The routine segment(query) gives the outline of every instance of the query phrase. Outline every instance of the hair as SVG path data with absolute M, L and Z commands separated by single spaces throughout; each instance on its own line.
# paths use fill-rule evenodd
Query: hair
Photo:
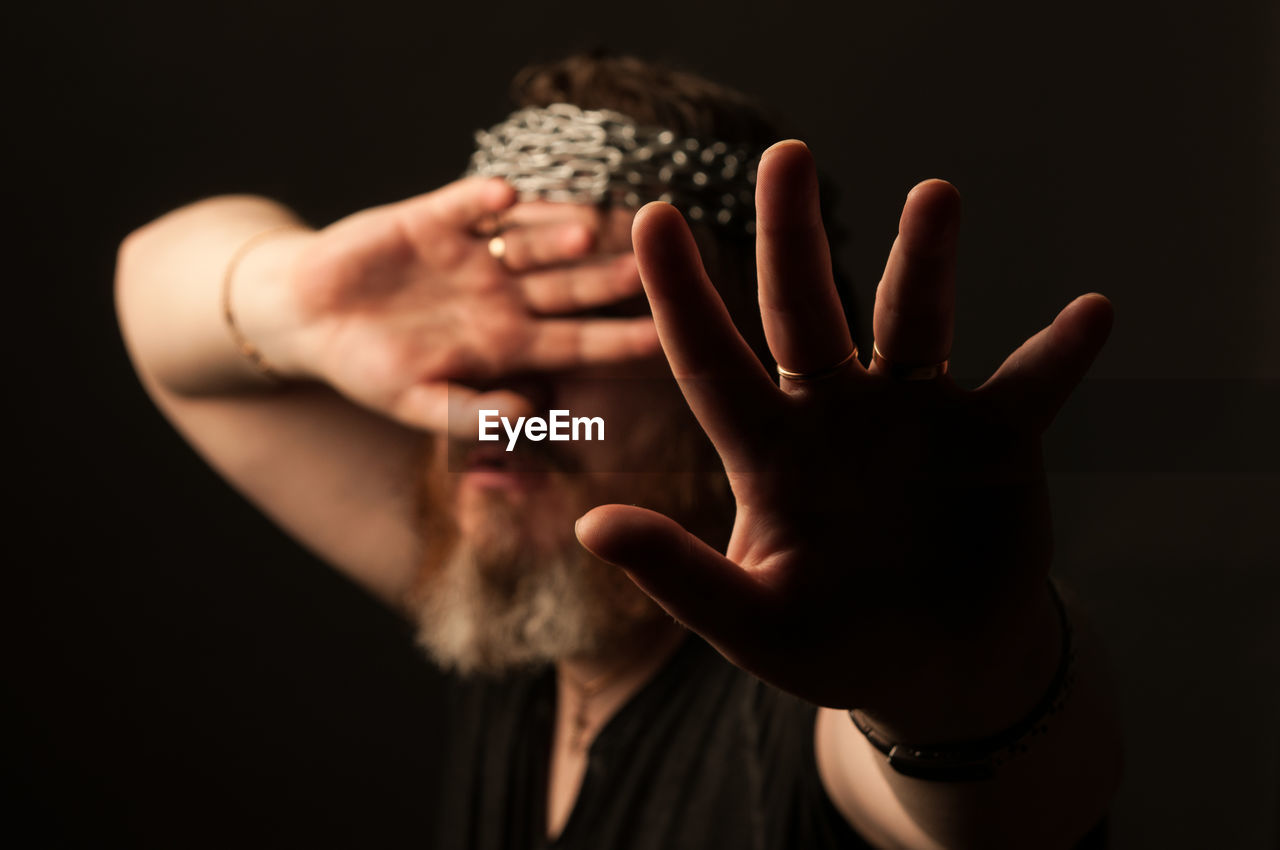
M 571 56 L 551 63 L 529 66 L 518 72 L 512 83 L 511 96 L 517 107 L 544 106 L 559 102 L 569 102 L 585 109 L 612 109 L 627 115 L 639 123 L 665 127 L 681 135 L 720 140 L 761 150 L 779 139 L 779 124 L 757 103 L 740 92 L 688 73 L 636 58 L 598 52 Z
M 720 141 L 760 152 L 786 136 L 781 125 L 761 104 L 740 92 L 697 75 L 638 58 L 598 51 L 525 67 L 513 79 L 510 95 L 517 108 L 546 106 L 563 101 L 587 109 L 608 109 L 623 113 L 639 123 L 664 127 L 680 135 Z M 764 340 L 756 296 L 755 240 L 704 224 L 692 226 L 708 270 L 738 329 L 772 375 L 775 364 Z M 855 303 L 846 277 L 832 258 L 836 284 L 852 334 L 857 335 Z M 834 190 L 824 181 L 822 187 L 823 219 L 833 248 L 843 234 L 834 225 Z

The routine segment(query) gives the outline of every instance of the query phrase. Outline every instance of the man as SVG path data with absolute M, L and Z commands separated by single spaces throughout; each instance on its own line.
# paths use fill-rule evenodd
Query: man
M 1105 298 L 1085 295 L 1019 349 L 981 389 L 964 393 L 948 381 L 959 196 L 946 182 L 927 181 L 910 192 L 876 301 L 871 364 L 859 360 L 834 284 L 811 155 L 801 142 L 776 143 L 752 166 L 775 132 L 740 95 L 630 59 L 575 58 L 524 73 L 516 84 L 519 112 L 480 138 L 472 178 L 311 231 L 280 205 L 259 198 L 220 197 L 175 211 L 131 235 L 120 250 L 117 304 L 139 375 L 160 407 L 212 465 L 302 543 L 417 621 L 422 645 L 441 666 L 458 672 L 445 693 L 451 752 L 433 846 L 698 847 L 1071 847 L 1102 819 L 1118 778 L 1118 740 L 1097 648 L 1049 582 L 1049 522 L 1038 438 L 1104 342 L 1111 316 Z M 581 420 L 591 439 L 551 440 L 557 410 Z

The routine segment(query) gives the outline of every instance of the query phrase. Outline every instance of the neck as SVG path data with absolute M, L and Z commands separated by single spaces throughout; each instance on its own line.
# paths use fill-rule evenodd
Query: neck
M 572 749 L 585 749 L 608 720 L 661 669 L 688 633 L 683 627 L 665 617 L 638 629 L 607 652 L 564 659 L 557 663 L 557 739 Z

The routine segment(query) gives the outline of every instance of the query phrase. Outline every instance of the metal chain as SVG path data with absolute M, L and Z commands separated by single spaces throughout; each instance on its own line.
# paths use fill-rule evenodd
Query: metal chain
M 466 174 L 500 177 L 512 184 L 524 199 L 637 207 L 655 199 L 674 204 L 692 221 L 703 221 L 754 233 L 754 185 L 758 155 L 745 147 L 678 137 L 669 129 L 639 126 L 624 114 L 609 110 L 584 110 L 571 104 L 559 103 L 543 108 L 530 107 L 516 111 L 505 121 L 475 134 L 477 145 Z

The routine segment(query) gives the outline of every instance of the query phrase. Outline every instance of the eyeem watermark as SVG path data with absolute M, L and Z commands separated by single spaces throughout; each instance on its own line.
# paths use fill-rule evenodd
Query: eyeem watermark
M 502 435 L 497 431 L 500 426 L 506 433 L 508 440 L 506 451 L 512 451 L 522 432 L 525 438 L 534 441 L 550 440 L 555 441 L 604 440 L 604 421 L 602 417 L 571 417 L 569 410 L 557 409 L 549 411 L 550 419 L 539 417 L 518 417 L 514 424 L 495 409 L 481 409 L 479 413 L 479 441 L 499 441 Z

